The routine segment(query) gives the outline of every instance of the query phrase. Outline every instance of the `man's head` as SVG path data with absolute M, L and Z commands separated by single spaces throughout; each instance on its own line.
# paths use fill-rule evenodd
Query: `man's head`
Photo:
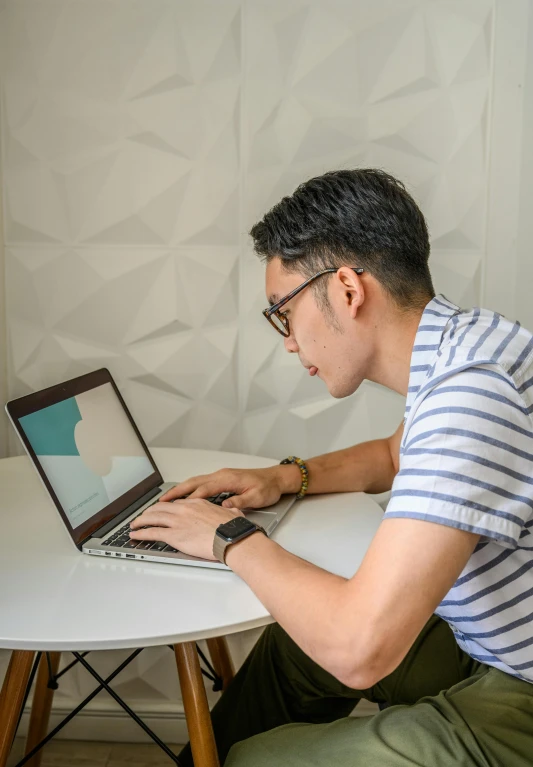
M 337 267 L 339 271 L 322 275 L 280 309 L 289 318 L 291 333 L 285 340 L 287 351 L 298 352 L 303 364 L 314 372 L 315 366 L 334 397 L 346 396 L 354 391 L 365 377 L 376 379 L 373 369 L 378 363 L 379 332 L 395 318 L 418 316 L 434 293 L 428 266 L 429 242 L 426 224 L 422 213 L 402 183 L 383 171 L 374 168 L 330 172 L 301 184 L 290 197 L 283 198 L 251 231 L 256 252 L 267 262 L 267 294 L 272 304 L 314 274 L 330 267 Z M 359 276 L 351 267 L 358 267 L 364 270 Z

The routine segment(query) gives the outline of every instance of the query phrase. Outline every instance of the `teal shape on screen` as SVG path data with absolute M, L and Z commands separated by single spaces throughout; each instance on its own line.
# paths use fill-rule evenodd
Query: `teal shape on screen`
M 20 423 L 36 455 L 77 456 L 79 452 L 75 442 L 74 433 L 76 425 L 82 418 L 78 405 L 75 398 L 70 398 L 39 411 L 20 418 Z

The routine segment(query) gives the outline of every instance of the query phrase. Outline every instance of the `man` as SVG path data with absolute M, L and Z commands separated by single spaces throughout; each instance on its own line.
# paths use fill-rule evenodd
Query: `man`
M 269 767 L 276 765 L 331 767 L 394 767 L 452 765 L 533 766 L 533 361 L 533 337 L 496 313 L 478 309 L 465 312 L 434 292 L 428 268 L 429 242 L 424 217 L 401 183 L 380 170 L 337 171 L 309 181 L 279 203 L 251 230 L 256 250 L 266 261 L 266 286 L 271 308 L 264 312 L 311 375 L 319 375 L 335 398 L 350 396 L 366 378 L 407 396 L 405 419 L 394 435 L 308 460 L 255 471 L 226 470 L 184 481 L 134 523 L 133 538 L 162 540 L 190 554 L 212 558 L 216 529 L 241 514 L 240 509 L 270 505 L 286 492 L 309 493 L 393 490 L 384 519 L 356 575 L 348 581 L 298 559 L 257 531 L 224 549 L 227 564 L 250 586 L 278 623 L 267 629 L 211 715 L 221 760 L 229 767 Z M 369 719 L 348 716 L 361 697 L 389 705 Z M 222 491 L 237 493 L 221 509 L 202 499 Z M 182 764 L 192 764 L 189 749 L 181 753 Z

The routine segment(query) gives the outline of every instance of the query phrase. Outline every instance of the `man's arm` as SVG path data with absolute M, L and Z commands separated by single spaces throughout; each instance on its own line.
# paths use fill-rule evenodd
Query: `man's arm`
M 464 568 L 479 539 L 478 535 L 442 525 L 420 520 L 386 518 L 381 525 L 356 575 L 348 580 L 325 571 L 291 554 L 261 534 L 257 533 L 230 547 L 226 556 L 227 564 L 245 580 L 271 614 L 310 657 L 344 683 L 356 689 L 366 689 L 394 670 L 406 654 L 422 628 Z M 314 493 L 334 489 L 379 491 L 389 489 L 398 468 L 399 448 L 403 429 L 402 425 L 390 439 L 369 442 L 309 461 L 310 474 L 315 476 Z M 164 541 L 188 553 L 205 557 L 211 556 L 212 539 L 217 525 L 232 518 L 233 512 L 198 499 L 157 504 L 132 523 L 134 527 L 155 526 L 133 532 L 133 538 Z
M 438 523 L 409 518 L 390 518 L 386 514 L 356 574 L 348 580 L 321 569 L 291 554 L 261 533 L 256 533 L 230 546 L 226 554 L 226 562 L 251 588 L 270 613 L 308 655 L 342 682 L 355 689 L 366 689 L 394 670 L 405 656 L 422 628 L 453 585 L 468 561 L 479 539 L 479 535 Z M 217 526 L 232 519 L 241 512 L 216 506 L 203 499 L 185 499 L 170 503 L 156 503 L 133 521 L 131 537 L 138 540 L 162 541 L 186 553 L 205 558 L 212 558 L 213 540 Z
M 390 490 L 399 465 L 399 450 L 403 432 L 403 422 L 391 437 L 366 442 L 341 450 L 325 454 L 305 461 L 309 471 L 309 484 L 308 493 L 313 494 L 336 492 L 357 492 L 378 493 Z M 292 469 L 291 475 L 286 472 L 291 492 L 297 492 L 301 484 L 301 475 L 299 469 L 293 466 L 280 466 L 280 470 Z
M 403 423 L 391 437 L 362 443 L 349 448 L 306 460 L 309 472 L 309 494 L 357 491 L 373 493 L 380 493 L 391 489 L 393 480 L 398 470 L 399 448 L 403 432 Z M 207 498 L 225 491 L 233 492 L 235 496 L 224 502 L 223 506 L 241 509 L 252 508 L 263 508 L 277 502 L 282 494 L 297 493 L 301 486 L 301 472 L 296 464 L 278 465 L 263 469 L 222 469 L 211 474 L 193 477 L 177 485 L 161 497 L 160 502 L 168 502 L 187 496 L 191 498 Z
M 478 535 L 438 524 L 409 519 L 390 519 L 382 523 L 356 575 L 350 581 L 328 573 L 289 553 L 259 533 L 230 547 L 226 560 L 229 566 L 246 581 L 274 618 L 309 656 L 345 684 L 355 689 L 367 689 L 395 669 L 405 656 L 425 624 L 464 568 L 479 539 Z

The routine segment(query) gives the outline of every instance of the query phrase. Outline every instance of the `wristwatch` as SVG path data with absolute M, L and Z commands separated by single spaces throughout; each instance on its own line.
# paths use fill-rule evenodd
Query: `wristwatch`
M 226 553 L 229 546 L 241 540 L 258 531 L 267 534 L 263 527 L 242 516 L 239 516 L 226 523 L 221 524 L 216 531 L 213 544 L 213 554 L 215 558 L 225 564 Z

